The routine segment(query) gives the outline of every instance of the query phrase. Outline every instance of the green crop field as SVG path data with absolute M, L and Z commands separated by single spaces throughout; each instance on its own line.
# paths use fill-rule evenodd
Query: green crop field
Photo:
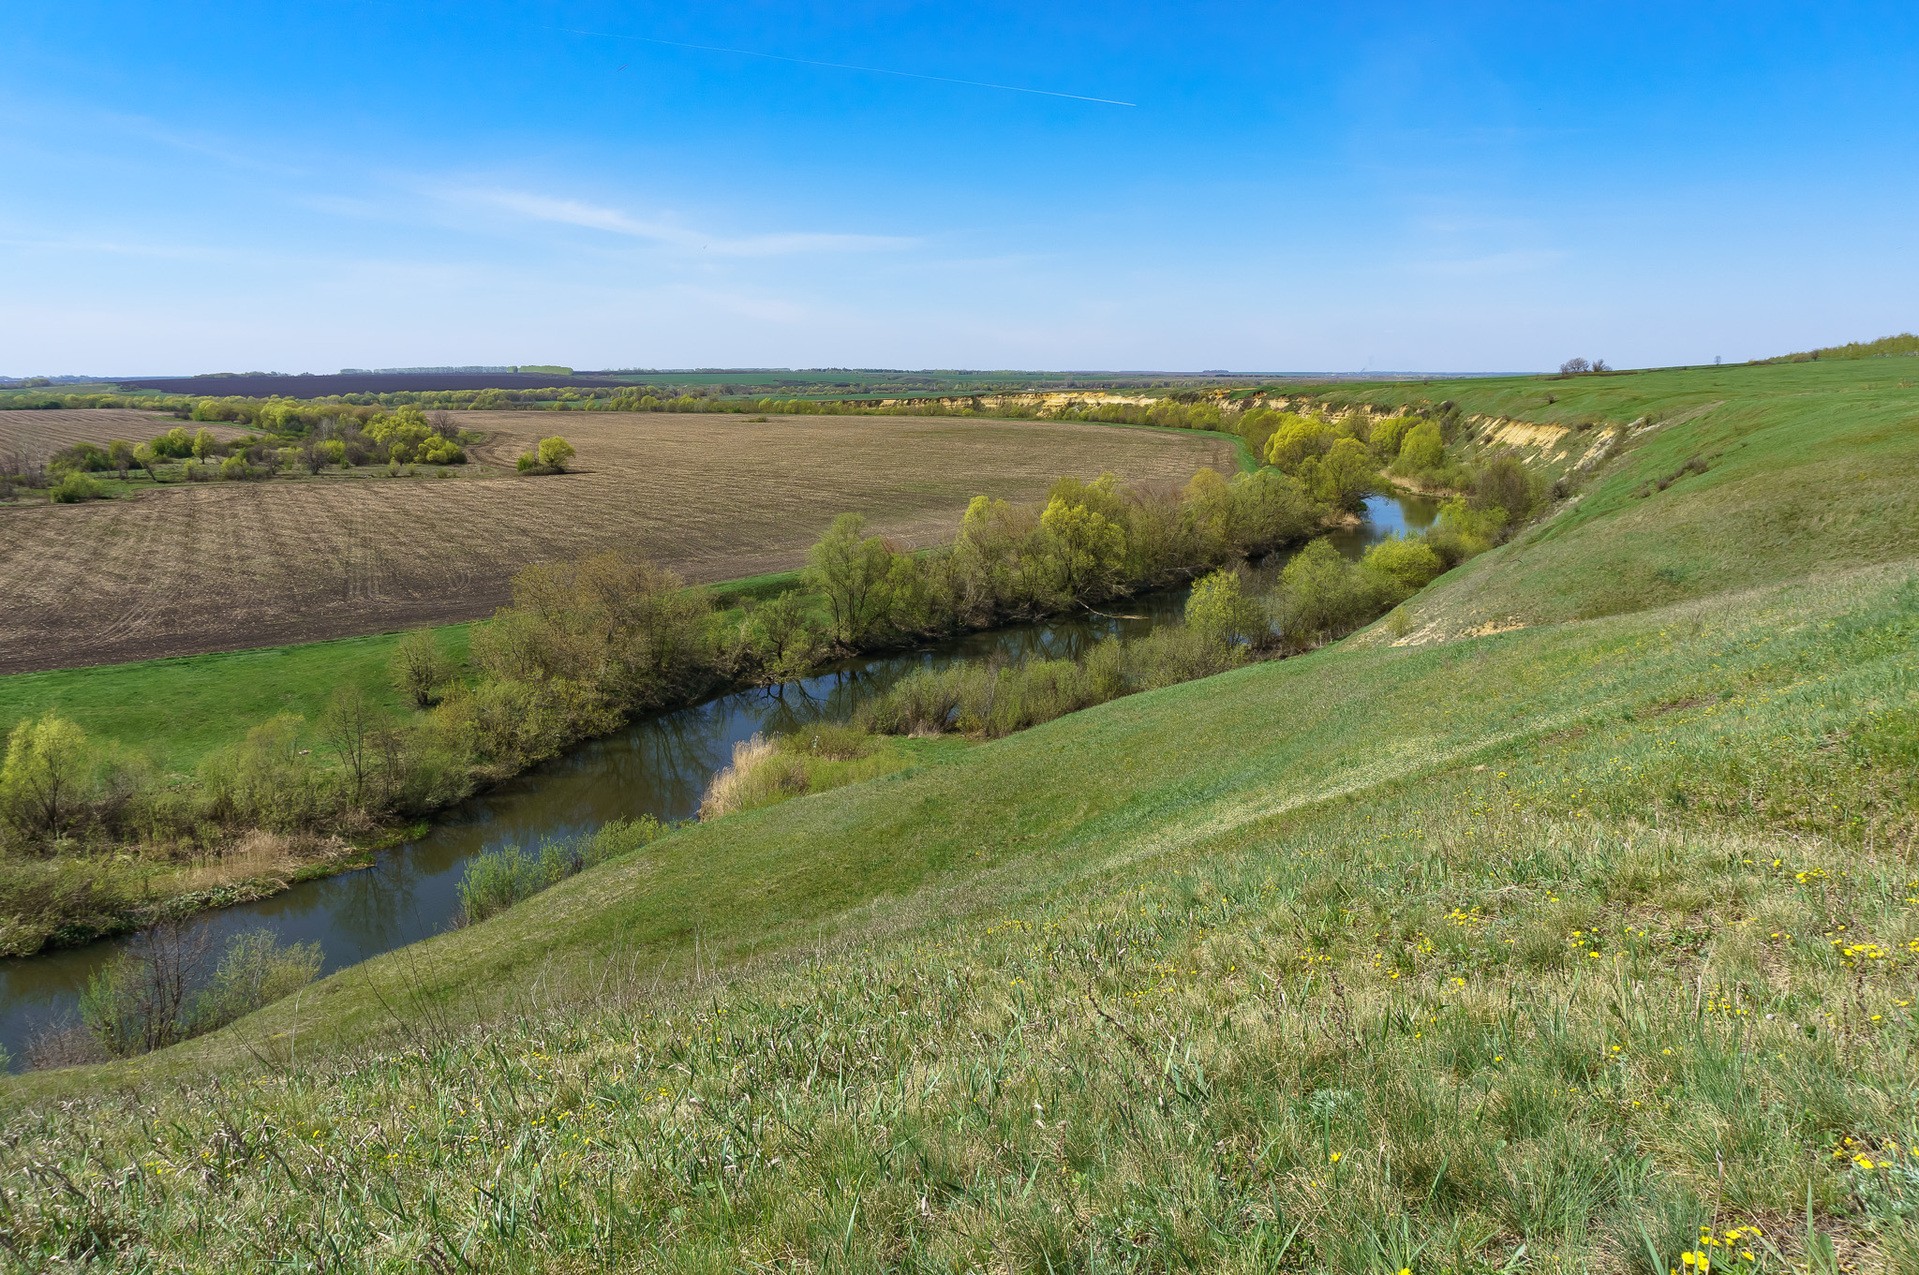
M 30 1267 L 543 1270 L 1605 1271 L 1714 1270 L 1919 1271 L 1919 866 L 1919 360 L 1893 359 L 1339 389 L 1343 401 L 1450 400 L 1472 416 L 1561 427 L 1524 436 L 1543 468 L 1577 477 L 1544 519 L 1336 647 L 1110 703 L 867 782 L 682 829 L 476 925 L 352 968 L 212 1035 L 128 1064 L 17 1077 L 0 1092 L 0 1229 L 9 1259 Z

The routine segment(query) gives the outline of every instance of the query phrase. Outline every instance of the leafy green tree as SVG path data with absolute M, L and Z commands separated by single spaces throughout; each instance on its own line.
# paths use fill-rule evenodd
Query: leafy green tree
M 1361 508 L 1365 496 L 1377 488 L 1379 480 L 1374 462 L 1366 446 L 1352 438 L 1340 438 L 1323 455 L 1304 459 L 1297 471 L 1301 481 L 1317 499 L 1339 508 L 1356 509 Z
M 1294 472 L 1307 457 L 1322 455 L 1333 445 L 1336 435 L 1328 422 L 1315 418 L 1285 412 L 1277 423 L 1268 443 L 1265 458 L 1267 463 L 1286 472 Z
M 537 454 L 540 464 L 558 472 L 564 472 L 576 455 L 576 448 L 562 436 L 552 436 L 539 440 Z
M 194 458 L 203 461 L 220 452 L 220 444 L 210 430 L 201 427 L 192 437 L 191 452 Z
M 843 646 L 856 647 L 874 633 L 891 606 L 888 586 L 894 554 L 879 536 L 864 536 L 865 520 L 861 514 L 847 513 L 836 517 L 825 536 L 808 552 L 807 581 L 828 598 L 833 638 Z
M 1389 463 L 1397 458 L 1406 433 L 1418 423 L 1416 418 L 1400 416 L 1382 419 L 1373 425 L 1367 445 L 1381 463 Z
M 453 676 L 453 665 L 430 628 L 420 628 L 407 633 L 396 645 L 391 663 L 391 675 L 396 689 L 417 708 L 424 709 L 439 701 L 443 689 Z
M 1214 642 L 1231 645 L 1241 642 L 1257 643 L 1265 636 L 1267 627 L 1263 608 L 1257 601 L 1245 595 L 1240 574 L 1233 570 L 1220 570 L 1203 577 L 1194 584 L 1185 606 L 1185 618 L 1187 626 Z
M 11 731 L 4 760 L 0 760 L 0 818 L 21 835 L 36 840 L 57 840 L 77 822 L 90 800 L 100 757 L 83 730 L 76 724 L 50 710 L 37 720 L 21 720 Z
M 158 481 L 155 467 L 161 458 L 152 443 L 141 443 L 132 449 L 132 461 L 145 471 L 150 480 Z
M 127 441 L 115 439 L 109 442 L 107 449 L 107 456 L 110 467 L 116 471 L 121 480 L 125 481 L 134 462 L 134 449 Z
M 1049 559 L 1065 596 L 1070 600 L 1082 601 L 1109 593 L 1117 582 L 1126 547 L 1121 527 L 1086 504 L 1071 504 L 1057 495 L 1046 505 L 1039 522 L 1046 539 Z
M 1394 536 L 1381 540 L 1368 549 L 1362 560 L 1362 567 L 1390 582 L 1395 593 L 1402 598 L 1416 592 L 1445 571 L 1446 563 L 1425 539 Z
M 746 621 L 748 643 L 759 666 L 761 679 L 771 684 L 804 676 L 818 660 L 823 640 L 806 606 L 804 591 L 786 590 L 756 607 Z
M 1439 468 L 1444 462 L 1444 438 L 1439 424 L 1432 421 L 1422 421 L 1406 432 L 1402 440 L 1396 467 L 1403 472 L 1415 474 Z
M 1281 625 L 1288 644 L 1304 649 L 1344 633 L 1367 621 L 1388 603 L 1380 581 L 1347 561 L 1328 540 L 1314 540 L 1292 558 L 1281 573 L 1278 596 Z

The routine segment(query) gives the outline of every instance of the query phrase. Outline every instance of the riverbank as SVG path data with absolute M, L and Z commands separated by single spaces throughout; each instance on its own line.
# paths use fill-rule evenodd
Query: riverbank
M 444 811 L 417 835 L 372 854 L 366 870 L 286 882 L 283 889 L 193 919 L 217 947 L 248 928 L 267 927 L 284 943 L 321 943 L 328 972 L 442 931 L 457 913 L 457 884 L 471 858 L 506 845 L 534 847 L 545 840 L 575 837 L 616 819 L 650 817 L 669 823 L 693 817 L 710 780 L 730 763 L 734 746 L 754 736 L 789 734 L 816 722 L 846 722 L 900 678 L 921 669 L 960 663 L 1009 663 L 1078 657 L 1103 638 L 1137 639 L 1183 616 L 1185 588 L 1138 594 L 1118 617 L 1086 611 L 966 634 L 938 644 L 854 656 L 797 681 L 775 686 L 735 688 L 683 708 L 648 714 L 607 735 L 583 742 L 562 756 L 495 783 Z M 124 942 L 113 939 L 0 962 L 0 1045 L 22 1059 L 34 1034 L 70 1011 L 86 978 Z M 1376 496 L 1363 525 L 1341 528 L 1330 538 L 1354 560 L 1381 537 L 1423 530 L 1434 516 L 1430 503 Z M 906 741 L 908 768 L 965 745 L 960 740 Z M 791 579 L 748 580 L 732 586 L 740 591 L 778 589 Z M 1262 569 L 1268 581 L 1277 573 L 1282 554 Z

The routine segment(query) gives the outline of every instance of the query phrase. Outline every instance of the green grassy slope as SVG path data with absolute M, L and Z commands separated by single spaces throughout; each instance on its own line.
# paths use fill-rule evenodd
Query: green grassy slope
M 885 778 L 682 831 L 480 925 L 366 964 L 218 1034 L 134 1064 L 10 1081 L 0 1158 L 6 1230 L 23 1254 L 84 1253 L 194 1267 L 288 1261 L 358 1268 L 1353 1270 L 1662 1269 L 1712 1225 L 1761 1224 L 1765 1239 L 1818 1268 L 1827 1242 L 1858 1269 L 1919 1269 L 1914 999 L 1919 999 L 1919 873 L 1913 865 L 1919 762 L 1919 538 L 1900 476 L 1919 463 L 1919 393 L 1856 363 L 1847 379 L 1820 365 L 1431 388 L 1478 410 L 1522 417 L 1525 395 L 1621 421 L 1725 404 L 1638 437 L 1573 507 L 1434 587 L 1412 617 L 1318 654 L 1119 701 Z M 1653 496 L 1631 495 L 1690 455 L 1715 448 L 1716 462 Z M 1510 614 L 1527 627 L 1464 638 L 1470 620 Z
M 314 722 L 338 687 L 357 684 L 376 703 L 398 714 L 406 708 L 392 685 L 389 667 L 399 634 L 390 633 L 321 642 L 0 677 L 0 733 L 10 729 L 15 722 L 55 710 L 79 724 L 89 735 L 143 750 L 160 772 L 189 771 L 207 752 L 238 741 L 249 728 L 282 713 L 294 713 Z M 459 623 L 436 629 L 450 656 L 464 660 L 469 626 Z

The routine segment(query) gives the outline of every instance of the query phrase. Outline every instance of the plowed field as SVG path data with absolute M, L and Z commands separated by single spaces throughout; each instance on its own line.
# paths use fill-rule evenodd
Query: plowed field
M 866 512 L 876 530 L 912 544 L 948 537 L 973 494 L 1035 499 L 1060 474 L 1182 479 L 1206 465 L 1231 473 L 1234 452 L 1219 438 L 1083 424 L 911 418 L 780 417 L 760 424 L 738 416 L 519 412 L 460 413 L 461 425 L 489 432 L 469 472 L 445 479 L 330 474 L 314 479 L 167 485 L 130 499 L 0 509 L 0 673 L 306 641 L 482 616 L 506 599 L 511 575 L 524 565 L 619 546 L 635 546 L 698 582 L 795 567 L 834 514 Z M 562 432 L 578 447 L 577 472 L 544 478 L 511 475 L 511 460 L 532 438 Z M 79 417 L 86 413 L 6 413 L 10 416 Z M 117 436 L 125 425 L 74 436 Z
M 43 461 L 55 451 L 82 441 L 104 444 L 115 438 L 134 443 L 144 442 L 178 425 L 191 431 L 206 427 L 222 439 L 237 437 L 246 431 L 229 426 L 184 422 L 168 414 L 122 409 L 0 410 L 0 457 L 18 453 L 31 460 Z

